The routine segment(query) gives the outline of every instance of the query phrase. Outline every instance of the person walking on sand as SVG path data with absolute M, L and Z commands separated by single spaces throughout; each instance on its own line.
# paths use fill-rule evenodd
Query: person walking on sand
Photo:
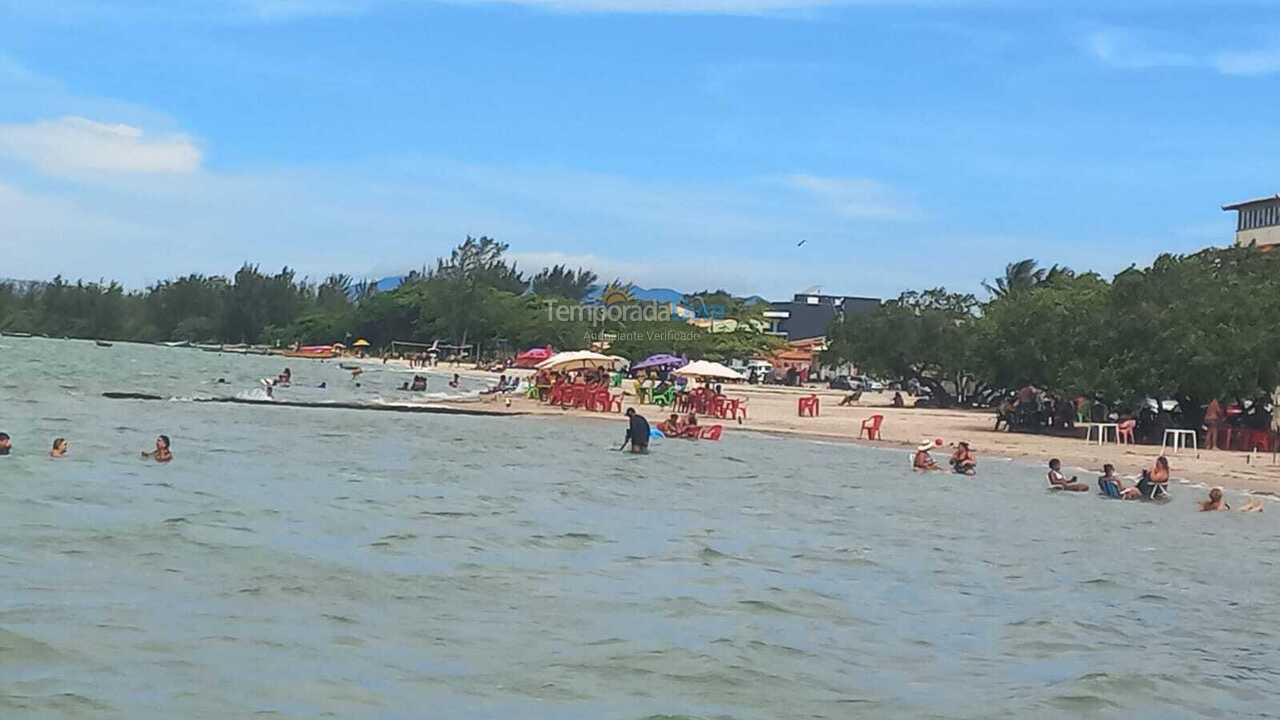
M 1210 450 L 1217 449 L 1217 445 L 1221 426 L 1226 417 L 1225 413 L 1216 399 L 1212 399 L 1209 403 L 1205 411 L 1203 423 L 1206 434 L 1204 446 L 1206 450 Z
M 1078 478 L 1074 475 L 1069 481 L 1061 471 L 1061 463 L 1058 458 L 1054 458 L 1049 461 L 1049 469 L 1047 477 L 1051 490 L 1062 490 L 1078 492 L 1087 492 L 1089 488 L 1086 484 L 1077 482 Z

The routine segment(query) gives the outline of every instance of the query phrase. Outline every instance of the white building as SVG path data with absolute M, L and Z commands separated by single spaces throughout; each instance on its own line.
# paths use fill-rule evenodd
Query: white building
M 1224 211 L 1238 211 L 1235 243 L 1239 246 L 1246 246 L 1255 243 L 1260 246 L 1280 244 L 1280 195 L 1276 195 L 1223 206 Z

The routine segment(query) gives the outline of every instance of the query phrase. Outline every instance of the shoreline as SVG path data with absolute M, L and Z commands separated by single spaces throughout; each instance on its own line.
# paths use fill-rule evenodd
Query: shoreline
M 1104 463 L 1115 464 L 1117 474 L 1129 481 L 1137 477 L 1142 469 L 1149 468 L 1160 454 L 1160 446 L 1101 444 L 1077 438 L 993 430 L 994 412 L 968 409 L 892 408 L 891 393 L 867 393 L 853 406 L 839 407 L 843 393 L 822 388 L 794 388 L 779 386 L 726 385 L 725 394 L 747 400 L 748 418 L 742 422 L 730 421 L 703 422 L 724 425 L 726 430 L 741 430 L 789 438 L 812 439 L 873 447 L 902 449 L 905 463 L 918 443 L 941 436 L 945 446 L 935 451 L 935 461 L 944 462 L 951 445 L 961 440 L 969 441 L 979 456 L 979 474 L 983 459 L 1022 461 L 1030 466 L 1029 478 L 1043 483 L 1041 467 L 1055 457 L 1092 486 Z M 1172 481 L 1183 487 L 1215 486 L 1280 498 L 1280 464 L 1274 464 L 1269 453 L 1201 449 L 1167 454 L 1173 471 Z M 483 397 L 443 402 L 495 404 L 510 396 L 512 407 L 496 409 L 500 413 L 521 414 L 527 417 L 568 417 L 623 421 L 623 414 L 556 409 L 518 395 Z M 630 380 L 623 383 L 623 411 L 630 407 L 653 419 L 670 412 L 657 406 L 637 404 Z M 861 421 L 874 414 L 884 415 L 881 440 L 873 441 L 857 437 Z M 499 374 L 466 366 L 439 366 L 429 371 L 452 373 L 475 379 L 496 380 Z M 816 394 L 822 403 L 819 417 L 796 417 L 796 399 Z M 387 365 L 407 370 L 406 362 L 391 360 Z M 365 359 L 356 361 L 383 365 L 380 359 Z M 528 371 L 516 370 L 513 374 L 524 376 Z

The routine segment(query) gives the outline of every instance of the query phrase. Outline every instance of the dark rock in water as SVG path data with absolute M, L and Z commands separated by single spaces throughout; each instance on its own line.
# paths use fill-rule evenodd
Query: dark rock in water
M 124 392 L 104 392 L 102 396 L 111 399 L 123 399 L 146 400 L 164 400 L 161 396 L 151 394 Z

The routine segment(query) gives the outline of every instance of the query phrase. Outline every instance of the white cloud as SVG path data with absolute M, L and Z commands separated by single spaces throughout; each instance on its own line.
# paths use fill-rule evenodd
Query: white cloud
M 1219 72 L 1229 75 L 1242 75 L 1247 76 L 1273 74 L 1280 71 L 1280 48 L 1273 48 L 1260 50 L 1223 52 L 1213 58 L 1213 65 Z
M 792 174 L 785 181 L 792 187 L 815 196 L 826 204 L 835 212 L 845 218 L 867 220 L 889 220 L 910 218 L 916 213 L 910 206 L 897 199 L 889 188 L 878 181 L 862 178 L 823 177 L 807 174 Z
M 1142 38 L 1132 31 L 1112 28 L 1094 32 L 1085 38 L 1084 44 L 1087 50 L 1097 59 L 1106 64 L 1123 69 L 1143 69 L 1165 67 L 1184 67 L 1197 65 L 1198 61 L 1193 55 L 1153 48 Z
M 1171 50 L 1162 48 L 1174 41 L 1155 42 L 1146 34 L 1123 28 L 1108 28 L 1086 35 L 1082 43 L 1087 52 L 1105 65 L 1128 70 L 1139 70 L 1159 68 L 1205 68 L 1229 76 L 1248 76 L 1265 75 L 1280 72 L 1280 47 L 1273 45 L 1251 50 L 1236 50 L 1211 53 Z
M 79 117 L 69 116 L 58 119 L 24 124 L 0 125 L 0 154 L 11 156 L 34 166 L 46 174 L 79 176 L 84 174 L 109 173 L 185 174 L 200 170 L 202 152 L 188 136 L 180 134 L 149 136 L 140 128 L 123 124 L 107 124 Z

